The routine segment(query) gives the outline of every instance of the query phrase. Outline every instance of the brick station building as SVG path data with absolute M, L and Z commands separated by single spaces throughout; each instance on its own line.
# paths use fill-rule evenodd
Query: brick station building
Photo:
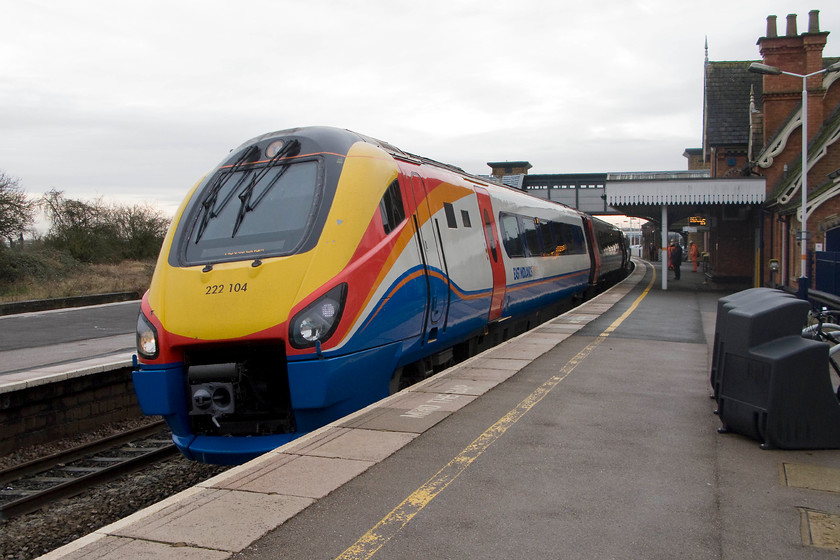
M 829 33 L 819 30 L 819 11 L 809 12 L 807 32 L 797 33 L 797 15 L 787 15 L 785 35 L 778 35 L 776 16 L 767 17 L 767 33 L 757 41 L 761 61 L 708 61 L 708 49 L 704 67 L 703 146 L 684 150 L 689 170 L 676 172 L 527 175 L 529 162 L 490 162 L 494 177 L 512 186 L 595 214 L 615 212 L 651 220 L 643 232 L 644 246 L 666 244 L 661 229 L 681 233 L 684 242 L 693 241 L 709 256 L 709 280 L 743 286 L 782 286 L 796 291 L 802 271 L 800 236 L 802 133 L 802 79 L 784 75 L 762 75 L 748 71 L 751 64 L 757 62 L 802 76 L 823 70 L 840 60 L 822 56 Z M 808 79 L 808 180 L 807 229 L 809 233 L 806 275 L 810 281 L 810 288 L 840 296 L 840 141 L 840 72 L 827 72 Z
M 703 147 L 686 151 L 690 167 L 709 169 L 710 177 L 759 176 L 765 178 L 766 190 L 764 203 L 743 213 L 742 220 L 725 222 L 730 236 L 738 236 L 747 247 L 732 245 L 726 253 L 717 256 L 716 270 L 736 275 L 750 273 L 754 285 L 781 285 L 795 290 L 802 272 L 800 236 L 801 229 L 802 141 L 802 78 L 784 75 L 764 75 L 748 72 L 751 62 L 710 62 L 707 57 L 705 70 Z M 808 104 L 808 155 L 806 224 L 809 234 L 806 273 L 812 289 L 824 289 L 829 271 L 824 267 L 818 268 L 816 261 L 826 255 L 814 251 L 821 248 L 823 253 L 840 252 L 840 145 L 840 71 L 815 75 L 807 80 Z M 807 31 L 798 34 L 796 14 L 787 15 L 785 35 L 778 35 L 776 16 L 768 16 L 766 36 L 759 38 L 757 44 L 762 64 L 800 75 L 818 72 L 840 60 L 822 56 L 829 33 L 819 30 L 819 11 L 809 12 Z M 746 253 L 755 254 L 755 259 L 744 259 Z

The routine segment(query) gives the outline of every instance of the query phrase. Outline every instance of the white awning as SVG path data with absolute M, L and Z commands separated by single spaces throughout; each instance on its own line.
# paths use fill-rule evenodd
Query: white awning
M 764 202 L 766 190 L 764 177 L 742 177 L 733 179 L 664 180 L 648 181 L 607 181 L 605 185 L 605 195 L 608 206 L 657 205 L 708 204 L 759 204 Z

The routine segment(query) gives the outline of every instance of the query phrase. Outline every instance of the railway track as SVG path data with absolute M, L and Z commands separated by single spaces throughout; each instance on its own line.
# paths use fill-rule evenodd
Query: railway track
M 171 440 L 168 430 L 162 421 L 106 438 L 59 453 L 0 471 L 0 521 L 5 521 L 34 511 L 56 500 L 76 495 L 91 487 L 105 482 L 176 454 L 177 450 Z

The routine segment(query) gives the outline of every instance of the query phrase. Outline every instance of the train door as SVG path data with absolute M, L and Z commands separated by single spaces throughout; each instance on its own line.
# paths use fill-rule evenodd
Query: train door
M 437 337 L 438 329 L 442 329 L 444 325 L 444 319 L 448 302 L 449 280 L 445 268 L 445 258 L 442 251 L 438 229 L 429 200 L 429 192 L 425 183 L 419 175 L 413 174 L 411 178 L 412 191 L 416 204 L 415 225 L 417 229 L 418 241 L 420 245 L 427 287 L 427 308 L 425 326 L 425 337 L 427 341 L 434 341 Z
M 600 272 L 600 267 L 601 259 L 600 250 L 596 239 L 597 233 L 594 228 L 593 220 L 583 217 L 583 226 L 585 237 L 588 247 L 591 265 L 589 283 L 594 286 L 598 283 Z
M 504 298 L 506 290 L 506 275 L 505 268 L 501 253 L 501 246 L 497 231 L 496 223 L 489 194 L 485 187 L 476 187 L 477 200 L 482 221 L 493 280 L 493 287 L 490 311 L 488 320 L 492 322 L 501 318 L 503 309 Z

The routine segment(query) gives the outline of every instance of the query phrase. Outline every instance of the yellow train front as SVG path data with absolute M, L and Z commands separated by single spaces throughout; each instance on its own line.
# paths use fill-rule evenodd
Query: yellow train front
M 132 377 L 143 412 L 164 416 L 183 455 L 203 462 L 230 464 L 243 462 L 375 401 L 451 363 L 549 316 L 558 306 L 586 290 L 593 272 L 592 243 L 588 242 L 581 213 L 473 179 L 453 169 L 402 153 L 389 145 L 345 130 L 318 127 L 274 132 L 246 142 L 192 189 L 177 213 L 166 238 L 138 320 L 138 366 Z

